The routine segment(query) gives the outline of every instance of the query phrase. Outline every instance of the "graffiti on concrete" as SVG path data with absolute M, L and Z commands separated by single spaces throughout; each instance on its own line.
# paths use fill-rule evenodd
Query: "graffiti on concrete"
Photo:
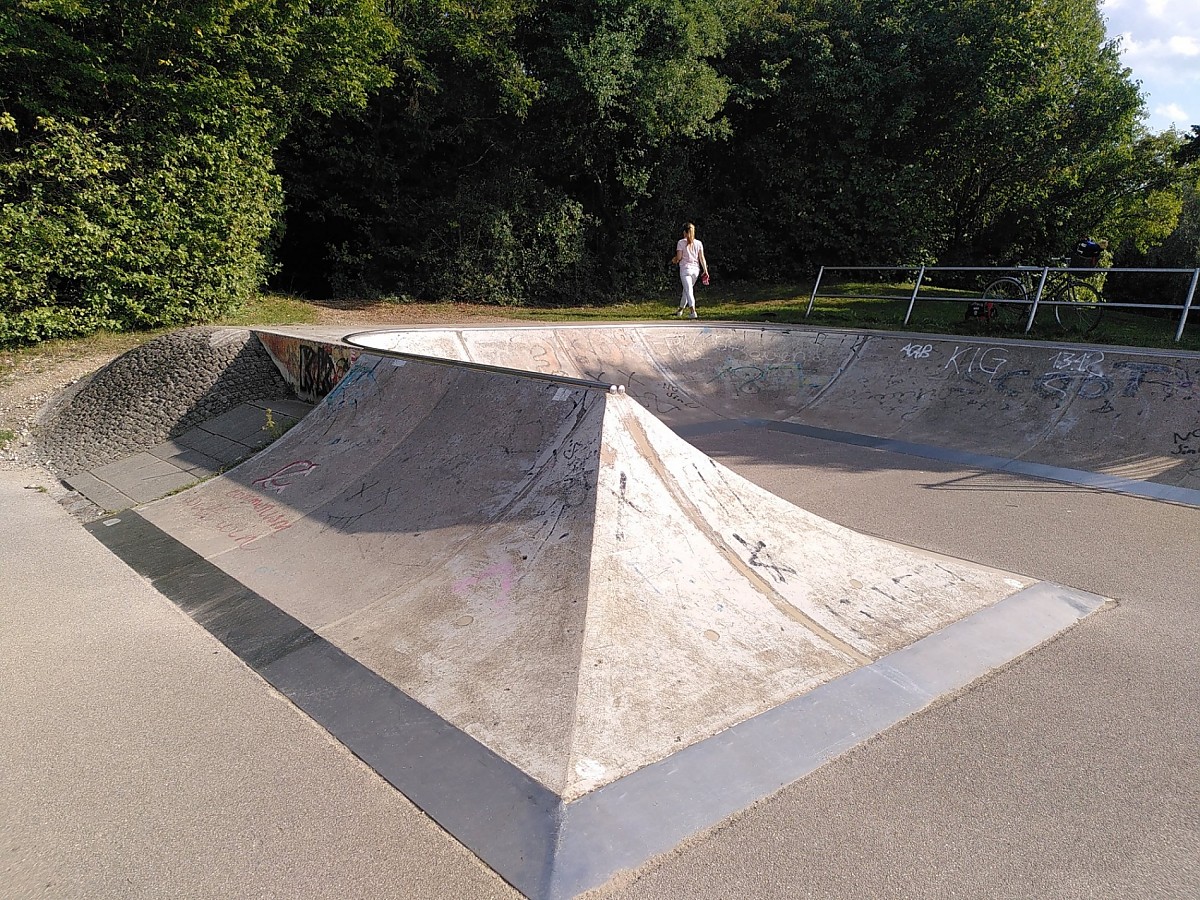
M 541 344 L 528 348 L 529 361 L 521 367 L 535 371 L 558 376 L 571 376 L 562 367 L 552 348 L 545 345 Z
M 298 338 L 259 332 L 258 337 L 287 381 L 291 384 L 299 397 L 308 400 L 318 400 L 329 394 L 346 375 L 359 354 L 357 349 L 338 345 L 309 341 Z
M 614 373 L 602 369 L 594 371 L 585 372 L 585 376 L 595 381 L 625 385 L 627 395 L 632 397 L 653 413 L 661 415 L 684 409 L 698 409 L 701 405 L 690 398 L 674 383 L 666 381 L 646 383 L 635 370 L 618 370 Z
M 380 479 L 370 481 L 363 480 L 358 488 L 347 492 L 342 498 L 342 502 L 348 511 L 343 513 L 330 513 L 326 515 L 326 523 L 329 527 L 344 531 L 352 531 L 362 519 L 389 506 L 394 493 L 398 492 L 397 486 Z
M 1150 387 L 1160 399 L 1194 399 L 1196 381 L 1182 365 L 1124 359 L 1111 362 L 1101 350 L 1056 349 L 1051 351 L 1044 369 L 1009 368 L 1011 349 L 1003 347 L 977 347 L 954 345 L 953 351 L 940 351 L 936 345 L 928 357 L 923 354 L 924 346 L 910 345 L 901 348 L 901 354 L 914 359 L 930 359 L 952 378 L 940 391 L 946 398 L 952 393 L 978 393 L 992 390 L 1009 399 L 1030 393 L 1054 402 L 1056 407 L 1069 400 L 1103 401 L 1088 411 L 1109 415 L 1117 411 L 1111 400 L 1143 397 Z M 916 402 L 915 391 L 906 391 L 893 397 L 896 401 Z M 978 374 L 987 376 L 986 383 L 973 376 Z M 968 384 L 956 385 L 956 376 Z M 874 392 L 875 397 L 890 396 Z M 914 346 L 919 353 L 909 352 Z
M 1103 351 L 1072 351 L 1064 350 L 1058 352 L 1052 360 L 1051 365 L 1052 370 L 1057 371 L 1067 370 L 1072 372 L 1087 373 L 1103 376 L 1102 364 L 1105 358 Z
M 807 388 L 824 387 L 829 381 L 828 377 L 807 374 L 803 362 L 791 361 L 775 363 L 762 361 L 751 363 L 728 360 L 717 371 L 713 380 L 727 382 L 736 394 L 745 395 L 800 392 Z
M 265 491 L 282 494 L 286 488 L 292 485 L 294 478 L 307 476 L 320 465 L 308 460 L 295 460 L 282 467 L 273 473 L 253 481 L 253 485 Z
M 295 514 L 260 494 L 245 488 L 235 488 L 223 496 L 210 493 L 190 492 L 183 495 L 182 502 L 197 520 L 213 528 L 215 532 L 229 538 L 239 547 L 244 549 L 251 543 L 261 537 L 262 533 L 246 520 L 245 511 L 250 510 L 259 522 L 273 532 L 280 532 L 292 526 Z
M 496 582 L 498 589 L 494 602 L 498 606 L 505 606 L 509 601 L 517 578 L 511 562 L 503 562 L 494 564 L 485 568 L 479 574 L 457 580 L 451 585 L 454 592 L 461 595 L 476 588 L 486 582 Z
M 327 396 L 330 408 L 334 410 L 340 410 L 348 405 L 356 409 L 361 391 L 355 391 L 357 387 L 377 384 L 375 370 L 379 363 L 377 359 L 373 366 L 362 365 L 352 368 L 346 376 L 340 379 Z
M 927 357 L 924 348 L 931 345 L 894 341 L 883 345 L 898 364 L 880 377 L 877 370 L 868 369 L 854 384 L 843 384 L 835 396 L 838 407 L 852 410 L 871 409 L 904 422 L 950 409 L 981 414 L 980 423 L 1000 414 L 1008 422 L 1014 414 L 1031 427 L 1039 407 L 1047 412 L 1070 409 L 1070 415 L 1056 427 L 1056 434 L 1074 428 L 1081 415 L 1115 420 L 1126 416 L 1144 423 L 1145 440 L 1160 442 L 1165 454 L 1200 457 L 1200 434 L 1193 433 L 1189 418 L 1200 419 L 1200 365 L 1185 359 L 1154 360 L 1088 348 L 968 345 L 934 341 Z M 1156 435 L 1146 431 L 1162 415 L 1167 417 Z M 1163 410 L 1146 419 L 1152 406 Z M 925 377 L 913 377 L 923 369 Z
M 1174 448 L 1170 451 L 1172 455 L 1200 455 L 1200 427 L 1185 434 L 1173 433 Z
M 769 571 L 779 583 L 787 583 L 786 575 L 797 575 L 796 570 L 781 563 L 772 561 L 765 542 L 760 540 L 752 544 L 737 533 L 733 533 L 733 538 L 741 544 L 749 554 L 748 563 L 752 566 Z
M 306 395 L 323 396 L 329 393 L 349 369 L 349 360 L 344 357 L 335 357 L 332 346 L 325 344 L 312 345 L 300 344 L 299 349 L 299 362 L 298 385 L 301 392 Z
M 956 344 L 955 349 L 943 367 L 944 370 L 953 367 L 955 372 L 961 375 L 981 372 L 994 377 L 1008 361 L 1007 349 L 1000 347 L 990 347 L 986 348 L 974 347 L 959 348 Z

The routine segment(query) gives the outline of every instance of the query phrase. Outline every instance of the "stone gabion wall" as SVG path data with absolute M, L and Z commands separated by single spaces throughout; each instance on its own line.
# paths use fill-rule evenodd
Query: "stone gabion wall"
M 58 406 L 48 411 L 36 432 L 38 455 L 52 470 L 64 476 L 86 471 L 153 447 L 244 402 L 258 399 L 277 400 L 295 396 L 257 339 L 246 329 L 193 327 L 159 337 L 115 359 L 84 382 Z

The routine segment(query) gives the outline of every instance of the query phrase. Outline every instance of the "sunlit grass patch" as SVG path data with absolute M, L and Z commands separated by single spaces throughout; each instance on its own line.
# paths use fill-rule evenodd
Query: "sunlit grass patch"
M 312 324 L 318 321 L 318 311 L 314 304 L 297 297 L 273 293 L 256 296 L 241 307 L 220 319 L 215 324 L 229 326 Z

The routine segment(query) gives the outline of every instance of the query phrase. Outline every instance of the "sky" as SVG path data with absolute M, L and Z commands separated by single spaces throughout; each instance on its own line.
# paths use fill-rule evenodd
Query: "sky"
M 1174 124 L 1180 131 L 1189 132 L 1192 125 L 1200 125 L 1200 0 L 1100 0 L 1100 9 L 1107 21 L 1109 38 L 1120 38 L 1122 60 L 1131 69 L 1133 79 L 1140 82 L 1148 114 L 1145 125 L 1154 132 L 1166 130 Z

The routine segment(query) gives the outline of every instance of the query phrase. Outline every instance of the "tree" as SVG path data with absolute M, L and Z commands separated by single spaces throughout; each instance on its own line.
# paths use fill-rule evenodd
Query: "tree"
M 729 133 L 721 115 L 729 87 L 713 66 L 732 34 L 760 4 L 749 0 L 546 2 L 479 2 L 466 15 L 456 3 L 423 0 L 396 17 L 401 46 L 391 61 L 397 77 L 363 115 L 339 117 L 293 138 L 282 161 L 289 200 L 288 229 L 282 255 L 300 284 L 324 290 L 423 295 L 490 302 L 552 301 L 595 297 L 645 281 L 648 270 L 659 271 L 663 251 L 647 235 L 661 242 L 663 217 L 678 215 L 658 190 L 664 170 L 679 170 L 683 147 Z M 332 282 L 321 286 L 318 271 L 301 269 L 304 260 L 320 259 Z
M 1108 214 L 1126 198 L 1171 179 L 1136 125 L 1143 101 L 1106 36 L 1094 0 L 854 0 L 794 0 L 784 6 L 776 27 L 751 34 L 729 54 L 735 83 L 759 86 L 759 97 L 729 113 L 736 140 L 721 150 L 716 168 L 731 179 L 712 215 L 799 272 L 820 262 L 972 262 L 1017 257 L 1032 259 L 1059 252 L 1092 229 L 1134 219 Z M 748 251 L 741 262 L 748 270 L 761 269 L 767 260 Z
M 1132 268 L 1200 268 L 1200 157 L 1194 153 L 1200 129 L 1194 128 L 1190 137 L 1171 130 L 1153 137 L 1158 156 L 1173 160 L 1175 177 L 1172 184 L 1132 194 L 1121 206 L 1128 211 L 1151 220 L 1153 226 L 1127 230 L 1128 236 L 1116 247 L 1115 266 Z M 1190 278 L 1177 274 L 1157 273 L 1113 273 L 1107 277 L 1105 292 L 1124 301 L 1171 304 L 1183 302 Z
M 270 249 L 281 233 L 279 285 L 315 292 L 407 295 L 502 303 L 595 300 L 660 284 L 681 221 L 696 220 L 722 275 L 778 278 L 811 273 L 818 263 L 979 262 L 1058 255 L 1085 234 L 1107 237 L 1114 245 L 1148 248 L 1172 235 L 1185 199 L 1177 178 L 1198 142 L 1177 143 L 1141 129 L 1142 101 L 1092 0 L 378 0 L 114 0 L 13 0 L 0 15 L 0 341 L 73 333 L 105 325 L 169 324 L 209 317 L 249 293 L 271 268 Z
M 537 230 L 542 208 L 553 218 L 560 206 L 528 173 L 512 170 L 520 155 L 518 133 L 540 86 L 518 57 L 512 41 L 517 19 L 532 8 L 532 3 L 486 0 L 469 6 L 450 0 L 416 0 L 389 8 L 399 38 L 387 59 L 394 81 L 361 111 L 312 120 L 285 143 L 279 158 L 288 194 L 287 228 L 281 254 L 289 287 L 316 292 L 379 294 L 432 293 L 452 299 L 510 298 L 522 295 L 521 272 L 495 273 L 490 262 L 516 251 L 505 235 L 522 245 L 526 226 Z
M 1185 137 L 1184 142 L 1180 147 L 1177 153 L 1177 162 L 1181 165 L 1187 165 L 1200 162 L 1200 125 L 1195 125 L 1191 127 L 1192 134 Z
M 209 318 L 250 296 L 269 268 L 269 240 L 278 218 L 282 196 L 272 160 L 273 147 L 303 114 L 358 104 L 390 75 L 374 61 L 390 41 L 391 27 L 368 0 L 269 0 L 186 2 L 182 0 L 126 0 L 97 4 L 68 0 L 13 0 L 0 15 L 0 273 L 0 344 L 85 333 L 100 327 L 144 327 Z

